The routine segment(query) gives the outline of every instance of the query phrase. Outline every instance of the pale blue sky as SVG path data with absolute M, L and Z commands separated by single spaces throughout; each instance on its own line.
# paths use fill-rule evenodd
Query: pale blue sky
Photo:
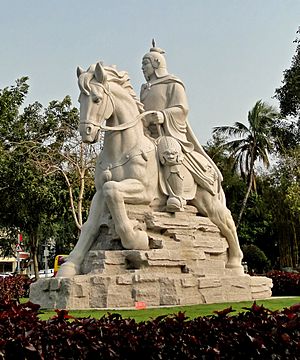
M 135 91 L 139 94 L 140 85 L 144 81 L 141 71 L 141 57 L 149 50 L 153 36 L 158 46 L 165 48 L 169 72 L 175 74 L 182 79 L 186 86 L 190 108 L 189 118 L 195 133 L 203 145 L 211 137 L 213 126 L 230 125 L 237 121 L 246 121 L 248 110 L 260 99 L 274 105 L 278 104 L 273 98 L 275 89 L 280 86 L 284 69 L 288 68 L 295 50 L 294 40 L 300 21 L 300 0 L 106 0 L 2 0 L 0 16 L 0 35 L 1 45 L 0 68 L 0 88 L 12 85 L 20 76 L 29 76 L 30 91 L 27 103 L 38 101 L 45 106 L 52 100 L 62 100 L 65 95 L 70 95 L 76 107 L 78 94 L 76 71 L 78 65 L 86 68 L 100 59 L 107 64 L 116 64 L 119 69 L 128 71 Z

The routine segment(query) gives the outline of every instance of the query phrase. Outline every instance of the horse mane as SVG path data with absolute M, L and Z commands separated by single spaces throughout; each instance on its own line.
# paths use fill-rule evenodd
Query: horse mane
M 127 71 L 118 71 L 115 66 L 105 66 L 104 68 L 108 76 L 108 81 L 114 82 L 120 85 L 129 92 L 129 93 L 135 101 L 138 107 L 140 113 L 144 112 L 144 106 L 139 100 L 131 84 L 129 76 Z
M 137 106 L 140 113 L 144 112 L 144 106 L 139 100 L 130 82 L 130 79 L 127 71 L 118 71 L 114 65 L 111 66 L 104 66 L 104 69 L 107 75 L 108 82 L 113 82 L 121 86 L 128 91 L 128 92 L 135 101 Z M 79 80 L 79 86 L 81 90 L 87 94 L 89 94 L 90 90 L 90 86 L 89 85 L 90 81 L 94 78 L 95 68 L 96 64 L 91 64 L 87 71 L 81 74 Z

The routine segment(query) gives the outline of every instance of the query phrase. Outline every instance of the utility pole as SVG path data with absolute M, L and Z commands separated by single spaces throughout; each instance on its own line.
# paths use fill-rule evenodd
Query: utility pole
M 17 274 L 20 274 L 20 255 L 18 250 L 17 253 Z
M 48 259 L 49 253 L 48 246 L 47 244 L 43 245 L 45 246 L 44 252 L 43 256 L 44 255 L 45 271 L 45 277 L 48 277 Z
M 21 246 L 22 238 L 22 234 L 20 233 L 18 233 L 18 237 L 16 249 L 17 255 L 17 274 L 20 274 L 20 264 L 21 262 L 20 257 L 20 253 L 22 250 Z

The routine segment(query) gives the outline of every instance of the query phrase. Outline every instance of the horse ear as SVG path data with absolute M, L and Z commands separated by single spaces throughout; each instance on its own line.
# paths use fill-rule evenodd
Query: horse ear
M 79 65 L 77 68 L 77 76 L 79 79 L 79 77 L 84 71 Z
M 107 76 L 105 71 L 101 63 L 99 61 L 96 65 L 95 70 L 95 76 L 96 80 L 102 84 L 104 84 L 107 80 Z

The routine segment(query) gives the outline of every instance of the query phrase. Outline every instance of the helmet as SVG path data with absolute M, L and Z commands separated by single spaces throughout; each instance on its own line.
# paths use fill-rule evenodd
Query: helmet
M 155 44 L 153 40 L 153 46 L 148 53 L 146 53 L 143 57 L 143 59 L 148 59 L 150 60 L 156 75 L 159 78 L 168 75 L 168 71 L 167 70 L 165 57 L 162 55 L 166 52 L 165 51 L 157 47 L 155 47 Z

